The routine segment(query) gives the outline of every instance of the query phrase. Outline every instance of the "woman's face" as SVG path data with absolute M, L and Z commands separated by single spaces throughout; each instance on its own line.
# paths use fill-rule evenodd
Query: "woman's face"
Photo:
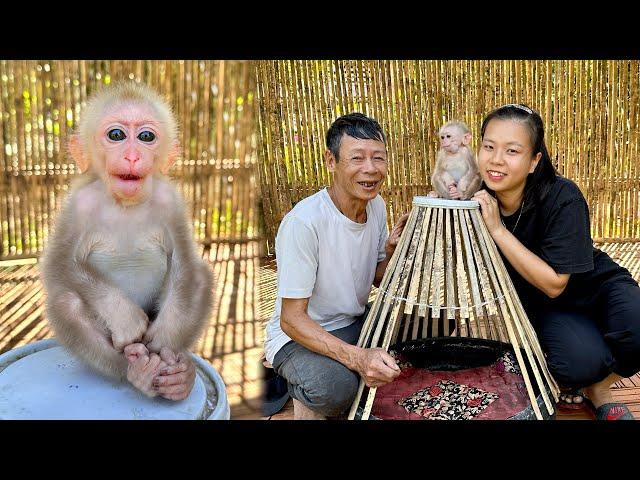
M 496 193 L 506 193 L 524 188 L 528 174 L 533 172 L 541 156 L 540 152 L 534 153 L 529 133 L 525 125 L 519 121 L 494 119 L 487 124 L 478 154 L 478 164 L 481 176 L 487 186 Z

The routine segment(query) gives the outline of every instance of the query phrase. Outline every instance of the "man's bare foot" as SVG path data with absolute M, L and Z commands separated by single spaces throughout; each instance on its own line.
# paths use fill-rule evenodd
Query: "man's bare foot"
M 326 417 L 312 410 L 307 407 L 301 402 L 293 398 L 294 412 L 294 420 L 326 420 Z

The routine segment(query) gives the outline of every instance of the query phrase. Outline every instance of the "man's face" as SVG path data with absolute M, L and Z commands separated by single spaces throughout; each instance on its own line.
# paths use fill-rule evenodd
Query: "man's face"
M 344 134 L 340 144 L 339 161 L 337 161 L 332 154 L 327 154 L 329 171 L 334 172 L 334 184 L 343 191 L 353 200 L 369 201 L 377 196 L 382 186 L 387 173 L 387 153 L 385 145 L 382 141 L 357 139 Z

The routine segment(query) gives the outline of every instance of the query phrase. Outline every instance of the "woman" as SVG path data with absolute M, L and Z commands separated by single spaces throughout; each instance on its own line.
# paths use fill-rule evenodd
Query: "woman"
M 472 197 L 479 202 L 485 223 L 503 258 L 520 298 L 545 352 L 551 373 L 565 392 L 560 399 L 567 404 L 581 402 L 584 397 L 593 408 L 597 419 L 618 420 L 634 419 L 625 404 L 613 402 L 609 387 L 622 377 L 631 376 L 640 370 L 640 289 L 627 270 L 619 266 L 605 253 L 593 247 L 587 203 L 579 189 L 573 182 L 556 174 L 544 142 L 544 128 L 539 114 L 524 105 L 510 104 L 494 110 L 483 120 L 478 164 L 485 187 Z

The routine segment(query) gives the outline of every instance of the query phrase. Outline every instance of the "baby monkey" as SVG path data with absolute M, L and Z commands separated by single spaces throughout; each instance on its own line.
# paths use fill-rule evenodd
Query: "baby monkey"
M 433 186 L 440 197 L 447 199 L 466 200 L 471 198 L 475 192 L 479 190 L 482 182 L 475 158 L 469 147 L 471 136 L 469 128 L 462 122 L 450 121 L 440 129 L 439 134 L 441 147 L 437 155 L 434 172 L 431 179 Z
M 69 150 L 82 174 L 75 181 L 56 222 L 41 264 L 42 280 L 47 294 L 46 316 L 59 342 L 91 366 L 106 375 L 126 380 L 150 398 L 157 395 L 172 400 L 182 400 L 189 395 L 195 380 L 195 367 L 187 351 L 201 335 L 211 312 L 213 280 L 211 270 L 198 254 L 182 200 L 177 191 L 163 175 L 169 170 L 179 152 L 176 121 L 168 103 L 150 88 L 130 82 L 105 87 L 89 99 L 77 132 L 69 140 Z

